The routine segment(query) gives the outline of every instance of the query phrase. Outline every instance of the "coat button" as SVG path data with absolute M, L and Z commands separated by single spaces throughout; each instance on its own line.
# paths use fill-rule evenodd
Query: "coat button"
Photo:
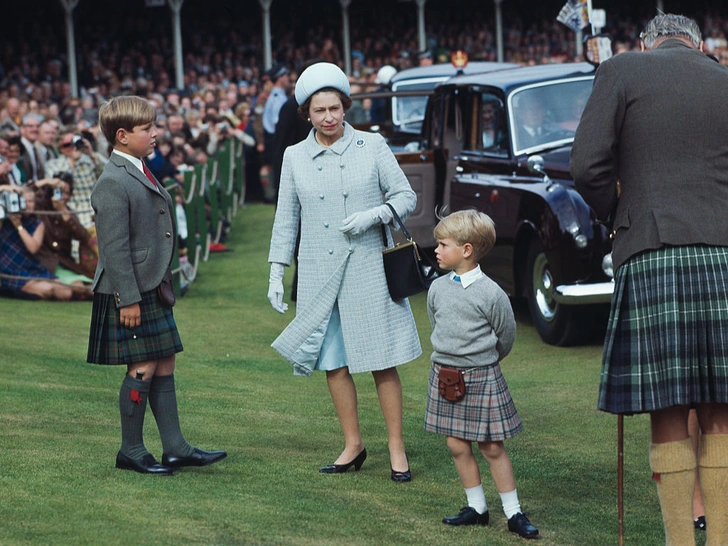
M 53 241 L 52 246 L 54 248 L 58 247 L 59 245 L 57 241 Z
M 322 166 L 320 164 L 318 167 L 319 172 L 320 171 L 322 170 Z
M 340 168 L 343 169 L 345 168 L 345 165 L 344 164 L 340 164 Z
M 350 254 L 354 252 L 354 251 L 353 247 L 349 247 L 348 250 L 348 251 Z
M 159 210 L 160 215 L 164 215 L 165 213 L 166 212 L 162 209 Z
M 328 228 L 330 224 L 327 222 L 325 222 L 324 225 L 325 228 Z
M 334 252 L 334 250 L 333 249 L 329 249 L 328 252 L 331 256 Z
M 168 239 L 169 238 L 171 237 L 171 233 L 170 232 L 166 232 L 165 235 Z
M 133 335 L 133 339 L 137 339 L 137 335 Z
M 342 194 L 344 198 L 347 198 L 349 195 L 349 193 L 347 192 L 343 192 Z
M 323 195 L 325 194 L 320 194 L 319 197 L 322 201 L 323 200 L 325 196 Z

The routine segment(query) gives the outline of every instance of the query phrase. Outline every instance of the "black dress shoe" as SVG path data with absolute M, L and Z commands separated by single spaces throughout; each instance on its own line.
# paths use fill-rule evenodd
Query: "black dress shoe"
M 699 530 L 706 531 L 706 520 L 704 515 L 702 516 L 698 516 L 700 517 L 694 519 L 694 527 Z
M 324 473 L 343 473 L 348 471 L 350 467 L 354 466 L 355 471 L 361 470 L 360 469 L 367 456 L 366 449 L 363 449 L 351 462 L 344 464 L 339 465 L 335 464 L 325 466 L 320 468 L 319 472 Z
M 188 456 L 178 456 L 167 454 L 163 454 L 162 461 L 164 465 L 177 468 L 181 467 L 194 466 L 200 467 L 209 465 L 224 459 L 228 454 L 224 451 L 216 451 L 208 452 L 194 447 L 194 452 Z
M 148 454 L 138 460 L 132 459 L 120 452 L 118 452 L 115 467 L 119 469 L 132 470 L 139 473 L 158 475 L 171 475 L 174 473 L 175 469 L 163 465 L 156 461 L 152 455 Z
M 529 539 L 538 537 L 539 534 L 537 530 L 523 513 L 519 512 L 511 517 L 508 521 L 508 527 L 509 531 L 519 534 L 521 537 Z
M 479 514 L 474 508 L 467 506 L 461 509 L 458 515 L 444 518 L 442 522 L 449 525 L 459 526 L 462 525 L 488 525 L 489 521 L 489 513 L 487 509 L 483 514 Z

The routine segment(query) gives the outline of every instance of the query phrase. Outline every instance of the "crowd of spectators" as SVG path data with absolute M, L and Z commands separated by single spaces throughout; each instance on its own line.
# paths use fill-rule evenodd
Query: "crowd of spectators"
M 98 108 L 103 101 L 119 93 L 134 93 L 148 98 L 157 107 L 157 151 L 147 160 L 150 169 L 160 180 L 174 179 L 181 183 L 183 172 L 206 162 L 224 139 L 235 138 L 244 143 L 246 162 L 246 202 L 275 200 L 275 178 L 269 175 L 270 163 L 276 159 L 270 151 L 272 127 L 264 127 L 265 102 L 273 92 L 291 93 L 298 74 L 311 58 L 343 64 L 340 25 L 298 25 L 289 22 L 273 27 L 275 67 L 264 71 L 259 19 L 234 22 L 192 17 L 184 36 L 184 80 L 182 88 L 175 87 L 172 40 L 155 20 L 91 10 L 76 33 L 79 97 L 72 97 L 63 31 L 58 23 L 18 22 L 16 34 L 5 34 L 0 43 L 0 187 L 20 195 L 25 185 L 34 190 L 39 209 L 46 208 L 54 223 L 45 230 L 46 247 L 57 254 L 60 242 L 86 276 L 70 277 L 74 283 L 87 282 L 93 267 L 95 234 L 89 200 L 90 192 L 108 157 L 107 144 L 97 126 Z M 378 85 L 377 72 L 385 65 L 400 71 L 423 62 L 449 62 L 451 51 L 464 50 L 471 60 L 497 60 L 495 26 L 491 15 L 476 15 L 454 22 L 445 17 L 427 26 L 427 50 L 419 51 L 415 22 L 393 17 L 374 26 L 369 24 L 352 25 L 352 82 Z M 531 20 L 516 18 L 505 21 L 505 61 L 525 64 L 577 61 L 575 34 L 554 17 Z M 728 65 L 728 19 L 709 12 L 700 20 L 709 52 Z M 638 48 L 642 19 L 613 17 L 605 31 L 611 35 L 616 52 Z M 2 244 L 10 244 L 33 264 L 42 261 L 16 232 L 26 224 L 12 225 L 4 219 Z M 42 294 L 20 290 L 23 296 L 53 297 L 57 290 Z M 0 273 L 17 277 L 17 267 L 7 266 Z M 71 263 L 66 255 L 60 262 L 62 275 Z M 67 223 L 68 236 L 59 234 L 59 225 Z M 79 223 L 89 235 L 79 237 Z M 36 223 L 29 222 L 27 231 L 36 230 Z M 52 189 L 62 192 L 52 199 Z M 7 253 L 0 248 L 0 259 Z

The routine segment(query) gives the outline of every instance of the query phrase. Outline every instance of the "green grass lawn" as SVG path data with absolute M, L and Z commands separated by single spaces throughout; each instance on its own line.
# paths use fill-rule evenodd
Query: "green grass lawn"
M 117 398 L 123 369 L 85 364 L 90 304 L 0 300 L 0 545 L 103 545 L 159 544 L 342 545 L 518 544 L 522 539 L 508 532 L 498 496 L 483 459 L 480 464 L 492 521 L 490 527 L 450 528 L 441 523 L 442 517 L 456 514 L 466 502 L 443 437 L 422 430 L 429 368 L 429 325 L 424 294 L 411 299 L 423 346 L 423 357 L 400 368 L 404 392 L 405 437 L 414 481 L 401 485 L 390 481 L 385 429 L 371 375 L 358 375 L 360 418 L 369 457 L 359 473 L 320 475 L 317 468 L 334 460 L 344 446 L 323 373 L 309 378 L 293 377 L 291 368 L 269 345 L 294 315 L 293 308 L 284 316 L 272 311 L 266 297 L 268 274 L 267 254 L 274 207 L 256 204 L 238 210 L 228 242 L 234 252 L 214 254 L 201 266 L 195 283 L 174 309 L 185 349 L 178 357 L 176 374 L 182 427 L 188 440 L 204 449 L 227 449 L 228 459 L 211 467 L 184 470 L 171 477 L 151 477 L 113 468 L 120 440 Z M 596 411 L 601 344 L 567 349 L 542 344 L 523 307 L 517 304 L 518 337 L 513 351 L 502 366 L 526 429 L 506 445 L 514 466 L 522 506 L 542 534 L 541 545 L 617 545 L 617 418 Z M 659 507 L 647 460 L 648 420 L 644 416 L 625 419 L 625 544 L 643 546 L 664 544 Z M 144 429 L 147 448 L 161 458 L 161 446 L 150 410 Z

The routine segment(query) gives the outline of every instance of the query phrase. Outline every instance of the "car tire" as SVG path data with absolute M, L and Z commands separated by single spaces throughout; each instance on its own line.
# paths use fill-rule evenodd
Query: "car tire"
M 559 346 L 573 346 L 584 342 L 592 336 L 593 332 L 592 314 L 588 312 L 587 306 L 575 306 L 559 304 L 555 301 L 553 294 L 556 287 L 546 255 L 538 242 L 530 244 L 527 262 L 526 277 L 527 300 L 530 314 L 535 328 L 543 341 L 549 344 Z

